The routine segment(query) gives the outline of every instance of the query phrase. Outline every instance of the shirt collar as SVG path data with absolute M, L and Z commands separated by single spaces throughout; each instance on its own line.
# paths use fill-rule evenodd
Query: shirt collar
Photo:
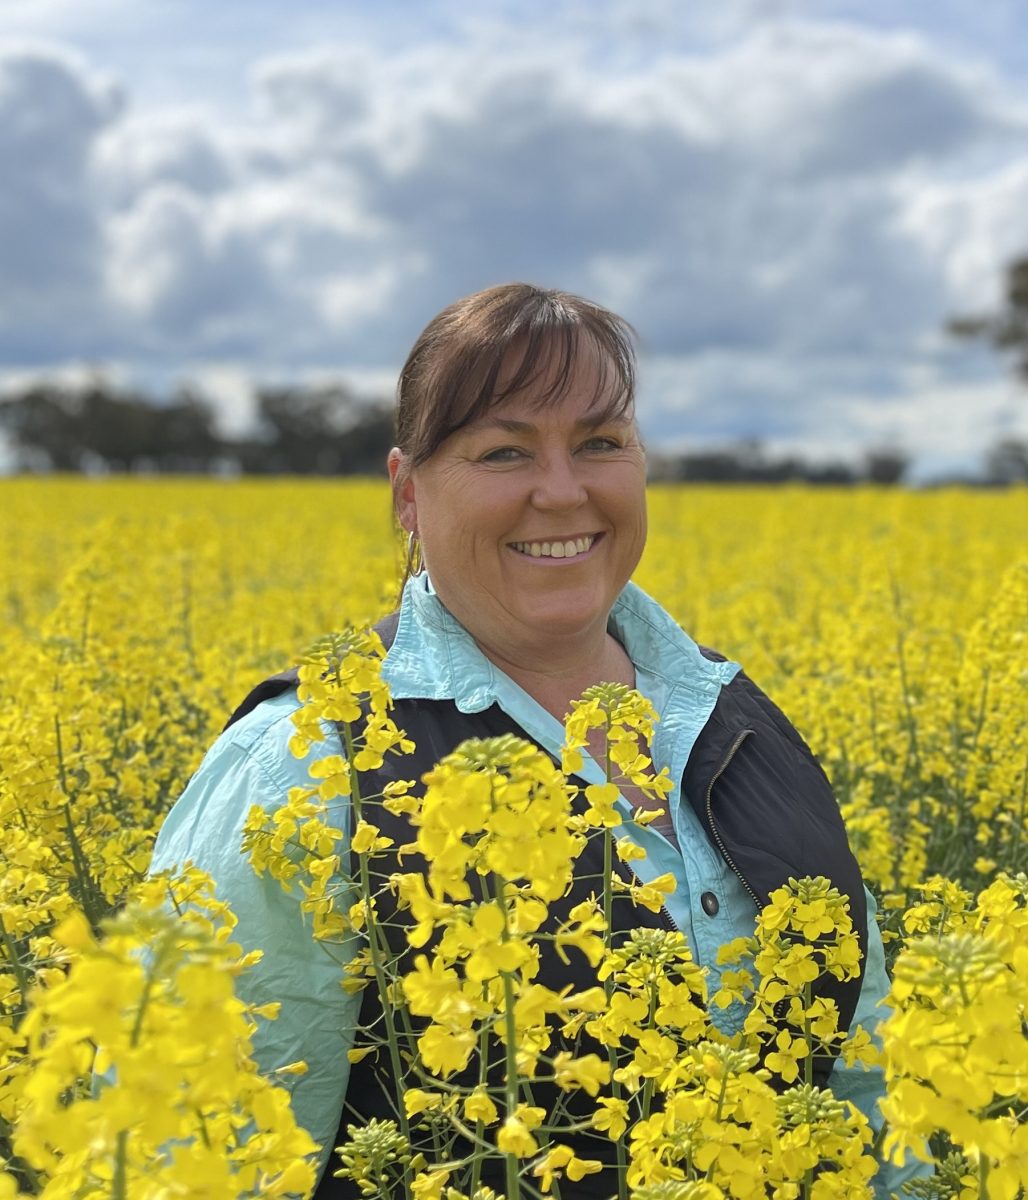
M 395 637 L 381 670 L 394 699 L 451 699 L 462 713 L 480 712 L 497 702 L 497 694 L 506 676 L 487 659 L 468 632 L 444 606 L 425 573 L 409 578 L 404 588 Z M 739 669 L 736 663 L 713 662 L 703 656 L 697 645 L 657 602 L 630 581 L 616 600 L 607 627 L 622 642 L 637 670 L 664 680 L 671 689 L 684 688 L 704 696 L 716 696 L 721 686 Z

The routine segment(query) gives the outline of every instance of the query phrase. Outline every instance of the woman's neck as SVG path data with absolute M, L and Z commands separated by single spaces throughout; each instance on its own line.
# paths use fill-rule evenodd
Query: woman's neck
M 506 674 L 555 718 L 563 722 L 573 702 L 588 688 L 602 682 L 619 682 L 631 687 L 635 687 L 635 669 L 625 649 L 613 636 L 605 632 L 601 646 L 589 654 L 558 660 L 552 657 L 533 657 L 533 661 L 544 665 L 527 667 L 479 642 L 479 647 L 485 656 Z

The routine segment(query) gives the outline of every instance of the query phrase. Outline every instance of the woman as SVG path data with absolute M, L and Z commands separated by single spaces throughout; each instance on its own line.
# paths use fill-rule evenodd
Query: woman
M 559 757 L 563 715 L 588 686 L 615 680 L 645 693 L 661 717 L 652 751 L 655 769 L 667 768 L 674 785 L 663 822 L 631 834 L 647 852 L 644 878 L 672 872 L 678 883 L 665 908 L 716 985 L 718 947 L 753 930 L 757 909 L 788 876 L 827 875 L 848 896 L 865 955 L 860 979 L 828 989 L 846 1023 L 875 1026 L 887 985 L 880 937 L 827 780 L 795 729 L 734 664 L 696 646 L 660 606 L 629 582 L 646 538 L 645 458 L 634 416 L 634 363 L 630 330 L 619 317 L 576 296 L 515 283 L 468 296 L 433 318 L 411 351 L 398 382 L 397 446 L 387 458 L 396 513 L 410 540 L 409 568 L 422 557 L 425 570 L 408 574 L 397 618 L 382 625 L 389 649 L 383 670 L 396 706 L 395 717 L 419 748 L 397 771 L 412 778 L 465 738 L 513 730 Z M 287 1077 L 299 1121 L 330 1153 L 345 1103 L 364 1119 L 389 1111 L 371 1064 L 349 1068 L 346 1054 L 361 1016 L 361 999 L 342 992 L 339 965 L 311 937 L 296 904 L 274 881 L 256 879 L 239 852 L 241 823 L 254 801 L 272 809 L 308 780 L 309 764 L 288 753 L 296 695 L 287 680 L 258 689 L 235 715 L 164 824 L 155 853 L 154 870 L 190 859 L 211 872 L 239 918 L 238 940 L 266 953 L 244 984 L 256 999 L 282 1001 L 282 1015 L 258 1034 L 257 1059 L 268 1073 L 301 1057 L 310 1065 L 306 1076 Z M 819 1074 L 877 1122 L 881 1075 L 824 1061 Z M 326 1170 L 318 1196 L 351 1194 Z M 879 1172 L 882 1194 L 913 1172 Z M 596 761 L 587 759 L 582 778 L 602 781 Z M 717 1015 L 726 1030 L 737 1026 L 740 1013 Z M 632 806 L 651 803 L 626 788 L 623 799 Z M 339 753 L 330 737 L 318 753 Z

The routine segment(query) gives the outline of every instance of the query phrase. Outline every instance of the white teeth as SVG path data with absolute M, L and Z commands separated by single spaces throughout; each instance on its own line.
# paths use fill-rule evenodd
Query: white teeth
M 511 543 L 512 547 L 523 554 L 533 557 L 544 557 L 560 559 L 573 557 L 588 551 L 595 541 L 595 535 L 565 541 L 543 542 L 517 542 Z

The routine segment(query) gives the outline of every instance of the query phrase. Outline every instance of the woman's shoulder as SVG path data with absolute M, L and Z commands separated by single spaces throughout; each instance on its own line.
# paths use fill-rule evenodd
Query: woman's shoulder
M 313 743 L 307 755 L 300 759 L 293 753 L 290 743 L 297 730 L 292 718 L 301 706 L 294 686 L 257 703 L 227 726 L 207 751 L 189 787 L 199 782 L 207 786 L 230 788 L 240 783 L 240 776 L 243 771 L 267 782 L 270 791 L 283 796 L 293 787 L 309 785 L 309 767 L 313 761 L 340 752 L 339 738 L 334 728 L 326 726 L 323 741 Z

